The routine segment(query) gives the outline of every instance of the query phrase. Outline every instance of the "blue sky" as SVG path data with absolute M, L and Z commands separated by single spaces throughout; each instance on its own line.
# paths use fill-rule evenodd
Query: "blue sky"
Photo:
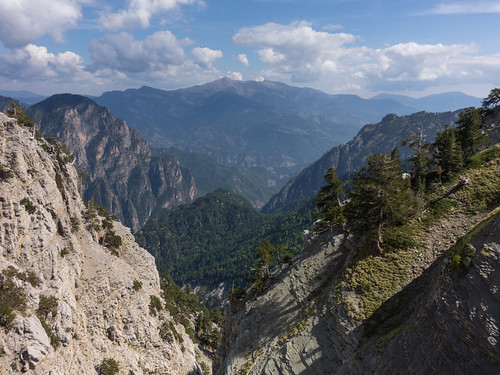
M 45 95 L 64 92 L 98 95 L 103 92 L 147 85 L 167 90 L 200 84 L 224 77 L 246 80 L 276 80 L 295 86 L 316 88 L 329 93 L 347 93 L 370 97 L 381 92 L 399 93 L 417 97 L 447 91 L 460 91 L 484 98 L 493 87 L 500 87 L 500 1 L 422 0 L 375 1 L 370 0 L 160 0 L 0 0 L 0 90 L 29 90 Z

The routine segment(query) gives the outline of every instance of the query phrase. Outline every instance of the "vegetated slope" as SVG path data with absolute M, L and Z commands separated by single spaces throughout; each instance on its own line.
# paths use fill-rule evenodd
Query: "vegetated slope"
M 269 169 L 273 176 L 270 186 L 282 183 L 333 146 L 349 140 L 364 123 L 378 120 L 388 112 L 409 113 L 415 111 L 392 100 L 365 100 L 355 96 L 336 96 L 309 89 L 301 89 L 274 82 L 240 82 L 225 78 L 214 82 L 185 89 L 166 91 L 146 87 L 105 93 L 95 100 L 100 104 L 106 106 L 117 116 L 126 120 L 129 125 L 139 130 L 153 147 L 174 147 L 186 151 L 207 154 L 225 164 Z
M 85 206 L 78 192 L 78 175 L 71 163 L 71 157 L 60 143 L 46 141 L 37 133 L 33 138 L 31 129 L 0 113 L 0 307 L 0 366 L 2 374 L 36 373 L 41 374 L 97 374 L 116 369 L 120 373 L 189 373 L 199 371 L 197 349 L 181 324 L 174 320 L 171 314 L 163 308 L 165 302 L 176 303 L 163 300 L 158 273 L 152 256 L 136 244 L 129 230 L 93 206 Z
M 177 159 L 173 156 L 165 154 L 153 157 L 146 141 L 137 131 L 131 128 L 122 120 L 116 118 L 107 109 L 100 106 L 88 98 L 76 95 L 60 94 L 51 97 L 29 108 L 28 113 L 35 121 L 41 132 L 48 137 L 55 137 L 65 143 L 76 158 L 75 165 L 79 171 L 83 172 L 85 181 L 81 183 L 84 198 L 88 200 L 92 197 L 128 226 L 135 230 L 142 226 L 156 209 L 169 208 L 193 200 L 196 192 L 193 179 L 188 170 L 182 167 Z
M 302 247 L 303 230 L 309 227 L 312 221 L 310 209 L 306 207 L 299 211 L 281 215 L 265 215 L 260 213 L 250 205 L 250 203 L 232 192 L 220 189 L 196 200 L 191 204 L 167 211 L 160 216 L 152 218 L 136 235 L 138 243 L 154 255 L 160 272 L 167 272 L 180 284 L 188 284 L 194 287 L 201 286 L 212 290 L 222 284 L 225 290 L 233 286 L 244 286 L 250 274 L 250 269 L 255 263 L 255 251 L 262 241 L 267 240 L 274 244 L 280 244 L 292 252 L 297 253 Z
M 430 142 L 434 140 L 437 132 L 441 130 L 447 125 L 452 125 L 457 120 L 459 111 L 454 112 L 436 113 L 419 112 L 408 116 L 400 117 L 394 114 L 386 115 L 379 123 L 365 125 L 354 138 L 345 144 L 333 148 L 308 167 L 302 170 L 297 176 L 293 178 L 263 207 L 262 211 L 267 213 L 285 211 L 295 208 L 315 196 L 324 182 L 324 176 L 328 168 L 334 168 L 339 176 L 356 171 L 364 165 L 367 156 L 378 153 L 390 153 L 397 146 L 400 152 L 400 158 L 404 161 L 410 156 L 411 150 L 401 145 L 401 140 L 410 138 L 412 133 L 418 133 L 420 125 L 424 128 L 425 141 Z
M 4 96 L 0 96 L 0 111 L 3 112 L 7 109 L 10 104 L 15 101 L 15 100 L 9 97 Z
M 500 334 L 497 327 L 500 308 L 500 148 L 499 144 L 474 156 L 459 174 L 470 182 L 441 199 L 439 197 L 459 180 L 458 173 L 445 185 L 428 197 L 428 209 L 405 226 L 405 233 L 414 233 L 417 244 L 395 251 L 386 250 L 383 254 L 369 252 L 363 247 L 362 234 L 354 234 L 337 226 L 319 234 L 314 233 L 307 239 L 305 250 L 291 266 L 275 277 L 261 294 L 250 294 L 243 300 L 234 299 L 232 306 L 233 315 L 227 324 L 224 343 L 220 351 L 216 374 L 273 374 L 288 373 L 313 374 L 327 373 L 344 374 L 364 374 L 409 373 L 416 374 L 445 373 L 452 374 L 497 373 L 500 368 Z
M 277 191 L 278 186 L 269 182 L 275 178 L 266 168 L 251 168 L 251 169 L 235 166 L 228 166 L 204 154 L 183 152 L 177 149 L 168 148 L 166 152 L 177 157 L 182 165 L 189 169 L 194 179 L 198 195 L 201 196 L 214 191 L 220 188 L 230 190 L 236 193 L 251 202 L 254 207 L 260 209 L 271 197 Z

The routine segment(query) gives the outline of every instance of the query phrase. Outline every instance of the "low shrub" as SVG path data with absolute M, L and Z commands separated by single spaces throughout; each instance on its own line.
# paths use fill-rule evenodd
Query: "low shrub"
M 20 202 L 21 205 L 23 205 L 28 213 L 33 214 L 36 210 L 36 208 L 31 201 L 27 198 L 23 198 Z
M 396 227 L 389 228 L 384 231 L 384 243 L 386 250 L 402 250 L 417 246 L 418 242 L 415 238 L 415 233 L 413 229 L 406 226 Z
M 100 366 L 99 367 L 99 374 L 102 375 L 114 375 L 118 374 L 119 370 L 119 362 L 112 358 L 104 358 Z

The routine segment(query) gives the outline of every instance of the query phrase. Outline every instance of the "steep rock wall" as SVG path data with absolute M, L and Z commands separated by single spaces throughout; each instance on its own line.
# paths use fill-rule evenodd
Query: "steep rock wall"
M 163 311 L 153 316 L 150 312 L 151 296 L 161 296 L 160 283 L 153 257 L 137 245 L 129 230 L 117 222 L 113 222 L 113 231 L 122 238 L 122 243 L 117 250 L 118 256 L 99 244 L 100 230 L 89 229 L 85 215 L 86 209 L 79 195 L 76 171 L 55 148 L 42 139 L 32 138 L 29 130 L 18 125 L 15 121 L 0 113 L 0 179 L 0 275 L 2 307 L 13 306 L 10 316 L 4 308 L 0 313 L 0 366 L 2 375 L 28 371 L 35 374 L 95 374 L 105 360 L 113 359 L 118 362 L 121 374 L 194 374 L 198 372 L 194 345 L 181 326 L 174 323 L 168 313 Z M 182 336 L 183 342 L 162 338 L 160 329 L 170 322 Z

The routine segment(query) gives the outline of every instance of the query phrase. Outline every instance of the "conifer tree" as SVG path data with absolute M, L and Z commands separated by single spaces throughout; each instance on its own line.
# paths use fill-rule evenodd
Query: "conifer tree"
M 383 233 L 385 227 L 391 225 L 400 225 L 410 218 L 416 212 L 416 201 L 415 196 L 407 181 L 403 179 L 401 166 L 400 162 L 384 154 L 376 154 L 367 158 L 367 165 L 356 173 L 353 182 L 353 190 L 349 192 L 350 202 L 346 208 L 346 216 L 355 226 L 358 231 L 365 234 L 370 241 L 375 244 L 378 250 L 382 253 Z
M 470 107 L 467 108 L 459 115 L 457 131 L 458 139 L 462 149 L 463 157 L 466 160 L 476 153 L 486 142 L 487 138 L 481 131 L 482 124 L 481 109 Z
M 463 164 L 462 151 L 460 145 L 457 141 L 456 129 L 447 127 L 437 134 L 434 144 L 434 153 L 435 161 L 440 170 L 443 177 L 446 177 L 450 174 L 459 171 Z
M 492 109 L 498 105 L 499 105 L 500 101 L 500 88 L 495 88 L 491 90 L 489 95 L 482 101 L 482 104 L 483 108 L 487 110 Z
M 337 176 L 337 171 L 333 168 L 329 168 L 323 179 L 328 183 L 321 188 L 315 199 L 316 205 L 320 211 L 316 216 L 319 219 L 321 219 L 326 222 L 341 224 L 345 222 L 345 218 L 343 213 L 343 209 L 341 204 L 340 197 L 344 192 L 342 187 L 343 183 Z

